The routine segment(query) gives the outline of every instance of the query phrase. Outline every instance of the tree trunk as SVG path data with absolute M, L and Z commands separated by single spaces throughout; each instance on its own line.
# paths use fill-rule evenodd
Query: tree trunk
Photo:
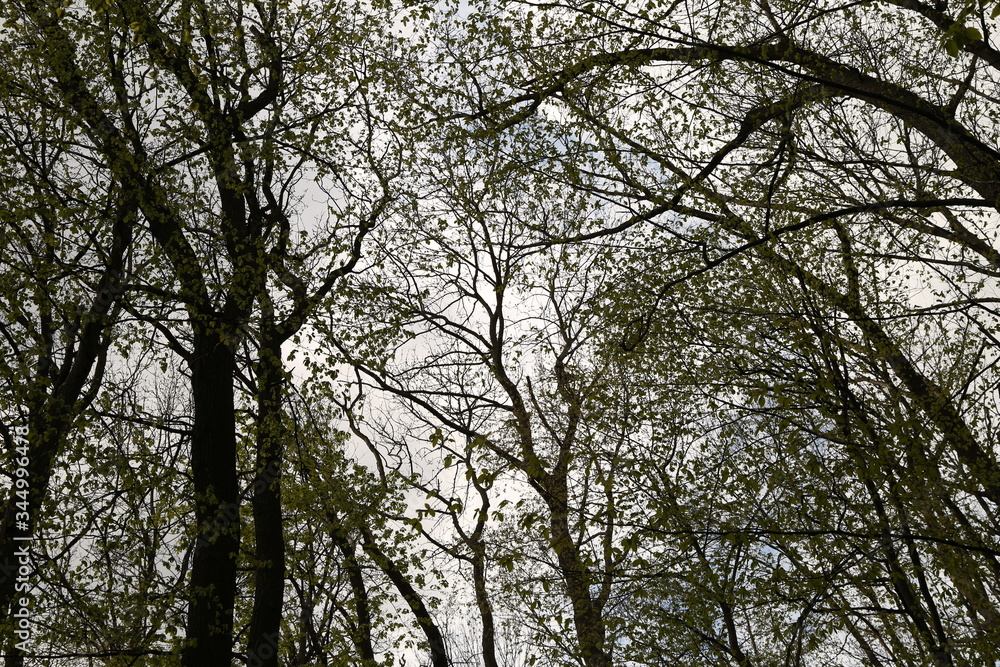
M 194 349 L 190 362 L 194 416 L 191 447 L 191 466 L 195 497 L 195 513 L 198 530 L 192 566 L 186 644 L 182 652 L 182 666 L 187 667 L 229 667 L 233 656 L 233 624 L 236 587 L 236 570 L 240 531 L 240 503 L 237 474 L 234 387 L 233 377 L 235 362 L 232 350 L 216 335 L 196 331 Z
M 285 548 L 281 510 L 281 476 L 285 431 L 282 416 L 283 372 L 281 361 L 280 342 L 272 339 L 269 331 L 265 331 L 260 353 L 258 381 L 257 475 L 253 486 L 252 505 L 255 540 L 254 600 L 247 645 L 247 656 L 251 667 L 277 667 L 285 576 Z

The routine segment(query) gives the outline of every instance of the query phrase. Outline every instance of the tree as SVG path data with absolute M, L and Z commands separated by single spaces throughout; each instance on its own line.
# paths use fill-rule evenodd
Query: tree
M 996 8 L 989 3 L 703 1 L 683 3 L 416 3 L 152 2 L 46 3 L 23 0 L 4 6 L 0 53 L 14 74 L 0 79 L 8 208 L 1 249 L 7 364 L 1 410 L 26 412 L 32 465 L 31 518 L 44 529 L 58 520 L 72 533 L 35 549 L 36 578 L 49 594 L 42 635 L 52 658 L 221 664 L 402 661 L 418 653 L 437 666 L 459 661 L 468 634 L 483 664 L 968 664 L 998 660 L 1000 467 L 996 441 L 996 217 L 1000 201 L 1000 149 L 993 113 L 1000 57 L 991 44 Z M 12 480 L 0 547 L 10 562 L 19 496 Z M 57 628 L 61 605 L 91 633 Z M 99 581 L 92 591 L 76 568 L 87 564 Z
M 2 121 L 4 169 L 3 297 L 5 317 L 3 324 L 4 387 L 3 396 L 5 463 L 12 483 L 5 491 L 3 520 L 0 526 L 0 619 L 5 625 L 27 597 L 16 581 L 23 563 L 15 554 L 35 532 L 60 449 L 77 426 L 77 420 L 99 396 L 113 335 L 116 330 L 127 271 L 134 258 L 132 226 L 137 204 L 116 181 L 80 183 L 74 179 L 74 132 L 63 117 L 50 118 L 45 133 L 32 132 L 28 116 L 39 95 L 26 85 L 5 98 Z M 108 221 L 104 229 L 88 229 L 89 221 L 98 216 Z M 7 663 L 17 664 L 17 652 L 10 652 Z M 14 646 L 13 632 L 5 631 L 5 640 Z M 26 430 L 18 438 L 19 426 Z
M 798 517 L 745 498 L 728 500 L 723 525 L 698 525 L 699 507 L 685 507 L 688 492 L 714 507 L 687 475 L 714 469 L 724 489 L 731 474 L 732 438 L 692 437 L 706 453 L 688 459 L 661 509 L 671 526 L 650 531 L 686 537 L 713 577 L 713 554 L 748 552 L 716 538 L 750 540 L 753 561 L 782 577 L 768 553 L 776 548 L 799 567 L 799 576 L 827 572 L 802 594 L 798 628 L 778 651 L 788 659 L 805 659 L 826 633 L 810 622 L 828 613 L 834 632 L 850 632 L 858 655 L 869 661 L 918 660 L 947 664 L 989 654 L 995 600 L 990 575 L 967 577 L 959 570 L 993 568 L 998 470 L 991 424 L 994 401 L 980 399 L 993 381 L 991 280 L 996 276 L 997 134 L 987 109 L 995 78 L 991 8 L 900 3 L 792 5 L 759 2 L 633 7 L 610 3 L 566 3 L 555 6 L 514 3 L 481 7 L 460 21 L 445 17 L 434 39 L 443 45 L 442 80 L 468 80 L 468 85 L 432 90 L 450 103 L 437 115 L 470 137 L 518 132 L 532 141 L 497 144 L 508 159 L 603 204 L 604 217 L 582 216 L 571 226 L 534 224 L 544 243 L 555 246 L 598 243 L 635 248 L 629 255 L 616 254 L 623 287 L 608 296 L 614 340 L 638 368 L 665 366 L 650 377 L 650 387 L 706 385 L 698 401 L 730 404 L 743 441 L 768 431 L 770 447 L 798 452 L 808 442 L 820 451 L 803 459 L 812 475 L 785 479 L 814 507 Z M 765 658 L 761 646 L 750 650 L 761 628 L 732 620 L 726 637 L 704 629 L 694 631 L 739 664 Z M 867 614 L 904 621 L 891 647 L 868 633 Z M 719 609 L 758 605 L 764 590 L 722 588 Z M 822 518 L 837 511 L 826 499 L 858 505 L 851 530 Z M 758 538 L 783 531 L 820 541 L 824 553 L 786 536 L 779 545 Z M 688 433 L 711 434 L 727 422 L 708 417 L 687 425 Z M 753 467 L 747 489 L 774 488 L 767 468 Z M 848 576 L 859 598 L 829 598 Z M 692 608 L 680 606 L 679 625 L 697 629 Z M 878 567 L 858 575 L 857 550 Z M 970 528 L 959 540 L 943 529 L 954 522 Z M 693 373 L 663 374 L 683 357 Z M 925 303 L 911 295 L 921 284 L 927 285 Z M 851 483 L 829 483 L 847 473 Z
M 340 352 L 358 369 L 360 389 L 369 402 L 399 400 L 385 429 L 372 417 L 358 434 L 381 450 L 402 452 L 401 474 L 427 501 L 413 519 L 440 553 L 458 561 L 455 567 L 470 567 L 473 607 L 479 614 L 483 663 L 499 663 L 492 599 L 498 588 L 487 573 L 510 569 L 508 592 L 521 596 L 538 642 L 551 645 L 551 660 L 571 660 L 574 655 L 589 665 L 609 664 L 615 613 L 607 608 L 629 558 L 617 525 L 622 512 L 616 470 L 630 457 L 630 437 L 644 425 L 631 419 L 607 360 L 595 354 L 592 341 L 602 320 L 596 305 L 607 288 L 606 251 L 537 244 L 539 224 L 568 225 L 591 214 L 587 203 L 565 189 L 545 194 L 552 184 L 503 163 L 504 140 L 486 140 L 452 150 L 442 138 L 443 151 L 427 158 L 435 161 L 416 186 L 421 193 L 407 227 L 398 226 L 387 253 L 399 278 L 388 285 L 389 312 L 403 318 L 384 352 L 365 357 L 340 342 Z M 378 309 L 346 330 L 385 328 Z M 516 506 L 506 510 L 511 492 L 524 496 Z M 524 549 L 545 565 L 532 567 Z M 560 611 L 531 598 L 551 599 Z M 563 593 L 548 591 L 553 580 Z
M 330 214 L 330 229 L 315 229 L 320 243 L 308 247 L 292 239 L 299 180 L 306 174 L 322 187 L 323 179 L 339 179 L 339 194 L 351 197 L 360 177 L 347 172 L 375 169 L 374 183 L 385 186 L 384 151 L 374 136 L 363 82 L 369 74 L 361 60 L 344 71 L 334 67 L 350 52 L 364 57 L 364 35 L 346 25 L 361 12 L 340 14 L 312 4 L 291 9 L 280 3 L 227 4 L 134 2 L 54 5 L 25 1 L 5 8 L 7 54 L 20 59 L 38 83 L 28 88 L 45 108 L 55 109 L 72 129 L 72 160 L 97 165 L 121 190 L 124 207 L 97 215 L 90 224 L 95 238 L 105 236 L 118 217 L 117 236 L 148 240 L 151 258 L 134 285 L 154 304 L 133 304 L 133 314 L 185 363 L 191 392 L 190 465 L 196 539 L 190 558 L 183 664 L 229 664 L 232 655 L 241 533 L 240 451 L 236 379 L 251 366 L 238 353 L 259 312 L 258 465 L 253 504 L 260 561 L 248 653 L 275 663 L 283 584 L 278 480 L 281 464 L 280 431 L 274 414 L 281 397 L 280 345 L 296 332 L 308 312 L 358 260 L 361 241 L 385 207 L 387 194 L 349 201 L 340 215 Z M 52 130 L 32 118 L 11 133 L 38 132 L 45 147 Z M 58 199 L 81 183 L 43 182 L 44 195 Z M 112 258 L 105 282 L 113 278 L 124 251 L 118 242 L 104 246 Z M 322 272 L 316 288 L 297 274 L 300 267 Z M 12 101 L 22 79 L 7 79 L 5 92 Z M 287 289 L 291 304 L 284 313 L 281 289 Z M 348 259 L 337 261 L 342 243 Z M 330 68 L 309 67 L 329 60 Z

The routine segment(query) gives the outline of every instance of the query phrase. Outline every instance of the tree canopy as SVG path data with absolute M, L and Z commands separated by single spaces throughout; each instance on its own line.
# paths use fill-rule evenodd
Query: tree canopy
M 992 665 L 1000 662 L 1000 453 L 997 446 L 1000 276 L 1000 52 L 992 45 L 1000 4 L 949 0 L 584 2 L 330 2 L 326 0 L 13 0 L 0 8 L 0 264 L 0 413 L 3 438 L 0 621 L 6 664 L 101 665 L 583 665 Z

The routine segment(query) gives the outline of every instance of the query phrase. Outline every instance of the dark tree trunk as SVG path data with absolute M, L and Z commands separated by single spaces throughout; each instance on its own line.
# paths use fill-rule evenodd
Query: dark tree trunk
M 339 525 L 334 519 L 333 526 L 330 532 L 332 539 L 344 557 L 344 567 L 347 573 L 355 603 L 355 608 L 357 619 L 357 624 L 352 633 L 352 640 L 362 661 L 373 666 L 376 662 L 371 632 L 372 622 L 369 598 L 360 564 L 357 559 L 355 545 L 348 540 L 342 533 Z
M 482 637 L 483 660 L 485 667 L 499 667 L 496 656 L 495 633 L 495 625 L 492 607 L 486 586 L 486 559 L 481 547 L 472 557 L 473 565 L 473 580 L 477 605 L 481 614 L 482 624 Z
M 254 600 L 247 646 L 247 657 L 253 667 L 277 667 L 285 576 L 285 548 L 281 508 L 281 476 L 285 430 L 282 415 L 282 399 L 284 380 L 281 358 L 280 341 L 272 339 L 269 331 L 265 331 L 260 353 L 258 383 L 257 474 L 252 491 L 252 507 L 257 565 L 254 574 Z
M 427 640 L 430 651 L 431 663 L 433 667 L 449 667 L 451 663 L 448 657 L 443 635 L 431 616 L 419 593 L 411 585 L 404 574 L 388 555 L 379 548 L 372 534 L 366 529 L 362 527 L 363 549 L 393 584 L 410 608 Z
M 182 666 L 187 667 L 229 667 L 233 656 L 233 624 L 236 587 L 236 571 L 240 534 L 240 501 L 237 475 L 234 382 L 235 359 L 232 350 L 217 336 L 202 332 L 196 333 L 194 354 L 190 358 L 194 419 L 191 447 L 191 464 L 198 531 L 192 564 L 187 631 L 188 643 L 182 651 Z

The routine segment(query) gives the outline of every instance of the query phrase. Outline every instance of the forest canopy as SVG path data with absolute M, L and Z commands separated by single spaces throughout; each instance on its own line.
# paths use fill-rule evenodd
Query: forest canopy
M 11 0 L 0 5 L 0 490 L 0 636 L 5 665 L 361 666 L 1000 665 L 1000 374 L 1000 51 L 992 45 L 1000 4 L 949 0 L 581 2 L 377 0 Z

